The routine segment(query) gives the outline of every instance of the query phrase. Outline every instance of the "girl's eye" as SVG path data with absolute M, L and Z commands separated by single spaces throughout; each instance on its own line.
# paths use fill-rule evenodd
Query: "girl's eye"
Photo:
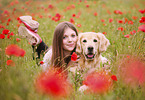
M 65 35 L 63 38 L 64 39 L 66 39 Z
M 64 34 L 63 39 L 65 39 L 69 36 L 65 35 Z
M 75 35 L 72 35 L 72 37 L 75 37 Z

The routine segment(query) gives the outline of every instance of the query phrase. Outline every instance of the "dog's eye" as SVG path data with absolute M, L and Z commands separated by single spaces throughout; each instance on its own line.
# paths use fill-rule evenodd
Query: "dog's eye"
M 88 40 L 83 40 L 84 43 L 88 42 L 86 41 Z
M 92 41 L 97 42 L 97 40 L 95 39 Z

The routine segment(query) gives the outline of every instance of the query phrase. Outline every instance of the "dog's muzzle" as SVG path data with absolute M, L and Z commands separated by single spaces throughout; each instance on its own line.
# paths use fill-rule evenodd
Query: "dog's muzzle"
M 95 56 L 94 52 L 92 51 L 94 51 L 94 47 L 90 46 L 87 48 L 88 53 L 86 54 L 85 55 L 86 59 L 92 60 Z

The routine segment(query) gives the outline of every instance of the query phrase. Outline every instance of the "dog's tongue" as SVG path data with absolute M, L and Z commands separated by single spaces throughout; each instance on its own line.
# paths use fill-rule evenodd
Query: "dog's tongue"
M 86 55 L 89 57 L 93 57 L 93 55 Z

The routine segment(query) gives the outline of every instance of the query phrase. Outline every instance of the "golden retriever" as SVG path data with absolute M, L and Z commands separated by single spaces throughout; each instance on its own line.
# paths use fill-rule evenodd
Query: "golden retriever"
M 79 68 L 83 69 L 82 70 L 95 68 L 100 66 L 100 62 L 103 61 L 103 62 L 108 59 L 105 59 L 105 57 L 102 57 L 101 54 L 102 53 L 105 51 L 106 51 L 107 48 L 110 44 L 109 40 L 105 37 L 105 35 L 101 33 L 90 32 L 86 32 L 84 33 L 80 33 L 78 37 L 76 52 L 80 55 L 80 60 L 79 58 L 78 64 Z
M 76 73 L 76 68 L 77 70 L 77 71 L 81 71 L 83 75 L 83 76 L 92 72 L 96 70 L 97 67 L 100 67 L 100 62 L 105 63 L 103 62 L 107 62 L 107 59 L 106 58 L 101 56 L 101 53 L 105 52 L 107 48 L 110 44 L 109 40 L 105 37 L 105 35 L 101 33 L 90 32 L 86 32 L 84 33 L 80 33 L 78 36 L 78 38 L 76 50 L 77 54 L 80 56 L 78 60 L 78 66 L 72 67 L 70 69 L 71 72 Z M 88 88 L 88 86 L 84 85 L 80 87 L 79 90 L 80 91 L 82 92 Z
M 83 71 L 83 74 L 87 74 L 92 72 L 96 70 L 97 67 L 100 67 L 100 62 L 102 62 L 102 63 L 107 61 L 107 59 L 106 58 L 101 56 L 101 53 L 105 52 L 107 48 L 110 44 L 109 40 L 105 37 L 105 35 L 101 33 L 90 32 L 86 32 L 84 33 L 80 33 L 78 37 L 76 52 L 80 55 L 80 57 L 78 61 L 78 65 L 77 70 L 79 67 L 79 70 Z M 80 93 L 81 92 L 85 91 L 84 90 L 88 89 L 88 86 L 84 85 L 79 88 Z

